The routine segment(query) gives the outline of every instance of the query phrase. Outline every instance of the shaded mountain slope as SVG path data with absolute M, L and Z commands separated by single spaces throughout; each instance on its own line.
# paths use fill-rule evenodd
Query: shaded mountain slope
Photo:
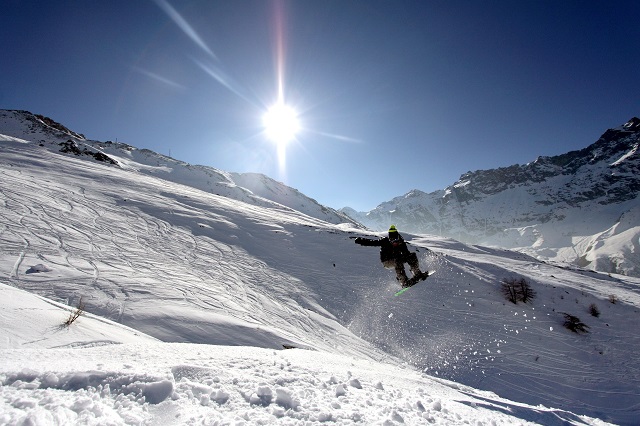
M 637 217 L 640 206 L 640 156 L 638 152 L 640 141 L 640 119 L 634 117 L 623 125 L 605 132 L 596 142 L 584 149 L 552 157 L 541 157 L 528 164 L 465 173 L 457 182 L 443 190 L 427 193 L 415 190 L 380 205 L 370 212 L 357 212 L 347 208 L 342 210 L 371 229 L 384 230 L 392 223 L 409 232 L 449 236 L 469 243 L 489 245 L 519 250 L 545 260 L 569 263 L 596 270 L 640 277 L 640 223 L 629 220 Z

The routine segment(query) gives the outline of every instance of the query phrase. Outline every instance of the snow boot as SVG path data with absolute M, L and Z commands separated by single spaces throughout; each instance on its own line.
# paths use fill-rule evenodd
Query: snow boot
M 406 274 L 398 274 L 396 278 L 400 283 L 403 288 L 408 286 L 409 279 Z

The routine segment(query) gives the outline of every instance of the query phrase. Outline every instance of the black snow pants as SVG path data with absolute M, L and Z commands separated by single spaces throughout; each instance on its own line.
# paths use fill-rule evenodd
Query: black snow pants
M 407 282 L 408 278 L 406 274 L 404 264 L 408 263 L 412 273 L 415 275 L 418 270 L 419 272 L 419 262 L 416 253 L 412 252 L 409 252 L 403 256 L 397 256 L 395 259 L 395 269 L 398 281 L 400 281 L 403 285 Z

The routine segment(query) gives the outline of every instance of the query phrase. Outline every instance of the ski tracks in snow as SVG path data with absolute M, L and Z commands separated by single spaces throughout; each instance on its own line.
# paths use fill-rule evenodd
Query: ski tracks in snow
M 264 334 L 261 345 L 277 348 L 283 345 L 320 347 L 334 344 L 343 337 L 336 337 L 337 326 L 299 306 L 295 295 L 304 283 L 271 267 L 235 244 L 234 233 L 252 233 L 257 227 L 272 226 L 272 222 L 257 217 L 246 220 L 246 213 L 238 213 L 237 225 L 224 218 L 230 213 L 225 209 L 217 213 L 205 210 L 209 203 L 198 204 L 199 194 L 179 186 L 175 192 L 158 187 L 157 192 L 139 189 L 135 185 L 110 182 L 118 177 L 107 173 L 101 176 L 99 167 L 87 173 L 87 178 L 69 179 L 63 176 L 32 175 L 25 187 L 22 173 L 5 173 L 2 191 L 4 204 L 2 223 L 7 224 L 2 236 L 17 256 L 7 272 L 16 285 L 64 302 L 73 303 L 82 298 L 88 311 L 125 323 L 147 317 L 145 332 L 152 334 L 162 328 L 174 328 L 176 336 L 192 335 L 193 342 L 235 344 L 234 336 L 221 336 L 219 321 L 235 323 L 242 328 L 255 329 L 255 335 Z M 169 326 L 153 323 L 154 312 L 160 309 L 174 312 L 183 319 Z M 20 273 L 30 261 L 50 265 L 51 272 L 24 276 Z M 157 295 L 157 302 L 153 307 L 148 304 L 148 294 Z M 324 335 L 320 342 L 308 337 L 316 334 Z M 280 236 L 272 232 L 273 239 L 267 245 L 280 240 Z M 75 294 L 72 301 L 57 295 Z M 253 214 L 263 214 L 261 209 L 249 208 Z M 62 173 L 49 167 L 48 173 Z M 150 183 L 141 176 L 142 185 Z

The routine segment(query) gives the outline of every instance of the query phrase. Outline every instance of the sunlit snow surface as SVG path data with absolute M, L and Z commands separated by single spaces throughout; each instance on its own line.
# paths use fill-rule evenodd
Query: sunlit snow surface
M 640 341 L 640 280 L 548 265 L 518 253 L 465 245 L 449 239 L 406 235 L 424 267 L 437 273 L 397 299 L 392 294 L 399 288 L 391 272 L 380 267 L 377 249 L 355 245 L 352 238 L 363 233 L 346 225 L 333 225 L 254 195 L 226 180 L 225 195 L 201 190 L 223 174 L 195 169 L 155 154 L 112 144 L 89 143 L 118 161 L 122 167 L 106 165 L 85 157 L 59 153 L 56 144 L 17 130 L 0 141 L 0 348 L 0 423 L 49 424 L 297 424 L 301 421 L 347 424 L 427 424 L 602 423 L 585 416 L 631 425 L 640 417 L 640 368 L 636 360 Z M 538 294 L 533 303 L 513 305 L 499 293 L 502 278 L 526 277 Z M 591 328 L 581 336 L 562 328 L 563 311 L 577 316 Z M 81 298 L 87 312 L 69 327 L 62 325 Z M 602 314 L 595 318 L 587 310 L 594 303 Z
M 463 424 L 528 424 L 534 422 L 545 424 L 604 424 L 598 421 L 562 411 L 516 403 L 454 383 L 425 376 L 411 368 L 357 359 L 342 355 L 301 349 L 279 350 L 250 347 L 158 342 L 133 330 L 91 315 L 82 316 L 69 327 L 61 325 L 69 312 L 60 305 L 15 288 L 0 285 L 2 315 L 0 325 L 12 333 L 0 352 L 3 361 L 0 367 L 0 424 L 292 424 Z

